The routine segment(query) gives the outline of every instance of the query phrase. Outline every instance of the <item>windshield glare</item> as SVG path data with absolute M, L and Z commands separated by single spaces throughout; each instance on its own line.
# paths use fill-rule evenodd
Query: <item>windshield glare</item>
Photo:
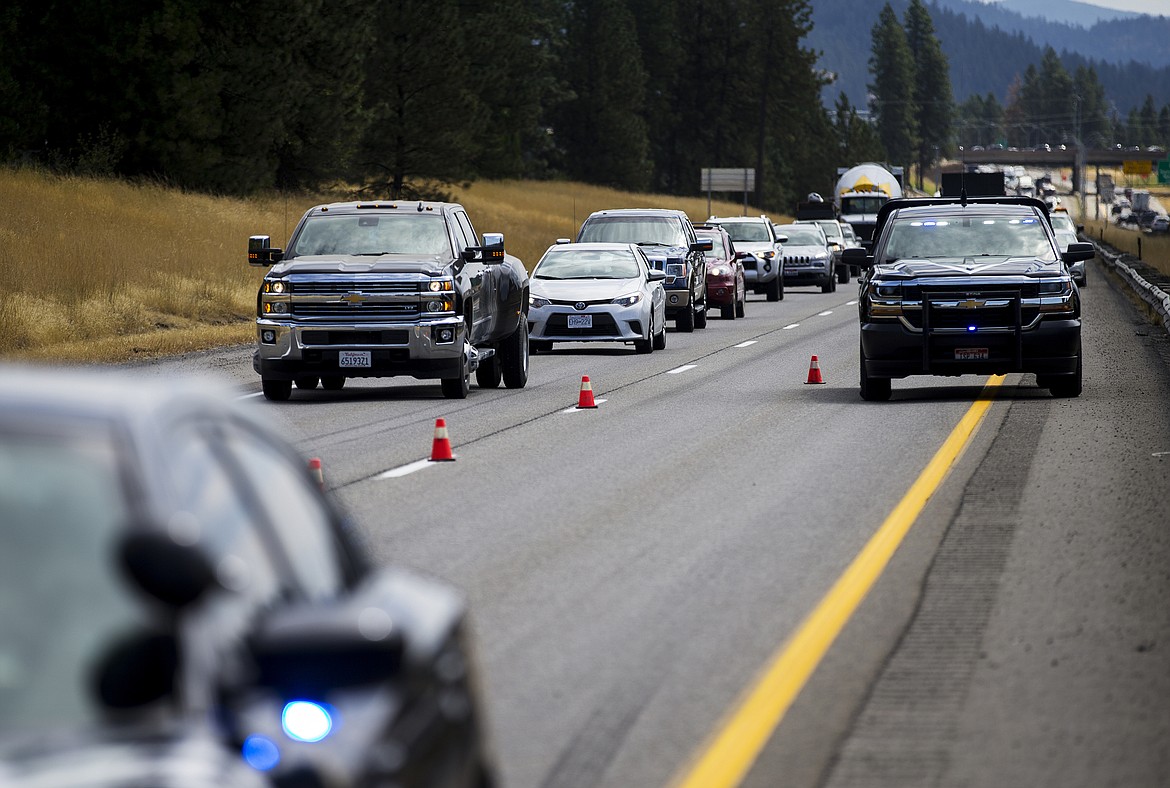
M 443 217 L 435 213 L 424 214 L 412 212 L 400 214 L 325 215 L 309 217 L 294 242 L 289 257 L 324 255 L 362 255 L 375 256 L 383 254 L 450 255 L 452 251 Z
M 687 246 L 686 239 L 679 221 L 675 217 L 637 216 L 605 216 L 588 219 L 583 226 L 577 242 L 586 243 L 627 243 L 660 244 L 671 246 Z
M 640 274 L 639 265 L 633 254 L 627 251 L 553 250 L 548 252 L 538 265 L 533 274 L 537 279 L 608 279 L 621 280 L 637 278 Z
M 103 657 L 120 636 L 136 631 L 147 615 L 117 571 L 114 556 L 118 537 L 130 517 L 119 476 L 110 434 L 99 429 L 83 435 L 13 433 L 0 427 L 0 524 L 0 632 L 0 736 L 27 733 L 41 729 L 78 726 L 101 721 L 101 708 L 94 694 L 94 680 Z
M 750 243 L 773 242 L 774 238 L 769 228 L 760 222 L 721 222 L 720 224 L 728 233 L 733 242 L 746 242 Z
M 1057 259 L 1055 250 L 1039 219 L 1033 217 L 1017 218 L 995 217 L 932 218 L 898 220 L 891 228 L 885 251 L 885 259 L 974 257 L 983 256 L 1033 257 L 1050 263 Z
M 825 245 L 825 241 L 821 234 L 807 227 L 802 228 L 794 227 L 780 227 L 778 231 L 780 234 L 789 237 L 785 245 L 806 246 L 821 246 Z

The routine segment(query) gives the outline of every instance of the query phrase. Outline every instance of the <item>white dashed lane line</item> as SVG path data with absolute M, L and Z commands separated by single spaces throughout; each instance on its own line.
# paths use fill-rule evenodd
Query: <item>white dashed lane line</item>
M 699 365 L 693 364 L 687 364 L 668 371 L 664 374 L 680 374 L 695 368 Z
M 378 475 L 376 478 L 381 479 L 396 478 L 405 476 L 422 470 L 433 465 L 437 465 L 442 463 L 432 461 L 429 459 L 424 459 L 410 464 L 386 471 Z
M 848 306 L 857 305 L 859 301 L 853 300 L 851 301 L 846 302 L 847 307 Z
M 798 323 L 794 323 L 784 326 L 782 330 L 789 330 L 794 329 L 800 326 L 800 324 Z
M 818 316 L 828 316 L 832 314 L 833 314 L 832 310 L 827 310 L 819 313 L 818 312 Z
M 750 340 L 743 342 L 732 347 L 739 348 L 744 348 L 752 345 L 757 343 L 757 340 Z
M 248 399 L 263 396 L 263 392 L 258 392 L 249 394 L 236 397 L 235 399 L 238 400 Z

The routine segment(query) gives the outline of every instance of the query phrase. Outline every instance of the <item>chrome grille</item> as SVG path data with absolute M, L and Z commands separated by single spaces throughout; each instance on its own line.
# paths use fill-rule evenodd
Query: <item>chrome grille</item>
M 420 305 L 416 303 L 377 303 L 369 302 L 353 305 L 345 303 L 309 303 L 294 301 L 291 306 L 291 314 L 300 317 L 335 317 L 356 320 L 364 320 L 377 318 L 410 319 L 417 317 L 420 313 Z

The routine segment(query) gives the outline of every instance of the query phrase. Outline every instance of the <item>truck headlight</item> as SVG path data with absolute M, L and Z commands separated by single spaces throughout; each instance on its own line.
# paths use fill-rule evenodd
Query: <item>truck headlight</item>
M 282 280 L 265 280 L 263 286 L 263 293 L 283 294 L 292 289 Z
M 1071 278 L 1059 278 L 1061 279 L 1041 280 L 1038 289 L 1040 297 L 1040 313 L 1068 313 L 1077 311 L 1073 296 L 1073 286 Z
M 426 284 L 426 289 L 432 292 L 452 292 L 454 288 L 452 279 L 435 279 Z
M 428 301 L 424 304 L 425 310 L 432 313 L 449 312 L 453 311 L 453 306 L 452 302 L 444 300 L 434 299 Z
M 902 300 L 903 296 L 901 283 L 886 283 L 878 281 L 869 283 L 867 291 L 870 315 L 874 317 L 896 317 L 902 315 Z

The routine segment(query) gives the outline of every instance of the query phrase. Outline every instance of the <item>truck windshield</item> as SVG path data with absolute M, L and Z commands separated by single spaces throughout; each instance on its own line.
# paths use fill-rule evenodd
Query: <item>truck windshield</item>
M 435 214 L 421 214 L 413 211 L 408 213 L 394 214 L 345 214 L 312 216 L 305 222 L 293 243 L 290 257 L 328 255 L 376 256 L 386 254 L 440 255 L 451 256 L 452 250 L 443 216 Z
M 678 219 L 666 216 L 603 216 L 589 219 L 584 224 L 577 240 L 581 243 L 636 243 L 675 246 L 687 246 L 686 239 Z
M 1048 262 L 1055 262 L 1057 258 L 1053 244 L 1045 232 L 1040 219 L 1033 217 L 1020 218 L 979 216 L 902 219 L 892 225 L 883 259 L 978 257 L 985 256 L 1032 257 Z
M 841 198 L 841 214 L 876 214 L 888 198 L 884 196 L 877 197 L 871 196 L 853 197 Z

